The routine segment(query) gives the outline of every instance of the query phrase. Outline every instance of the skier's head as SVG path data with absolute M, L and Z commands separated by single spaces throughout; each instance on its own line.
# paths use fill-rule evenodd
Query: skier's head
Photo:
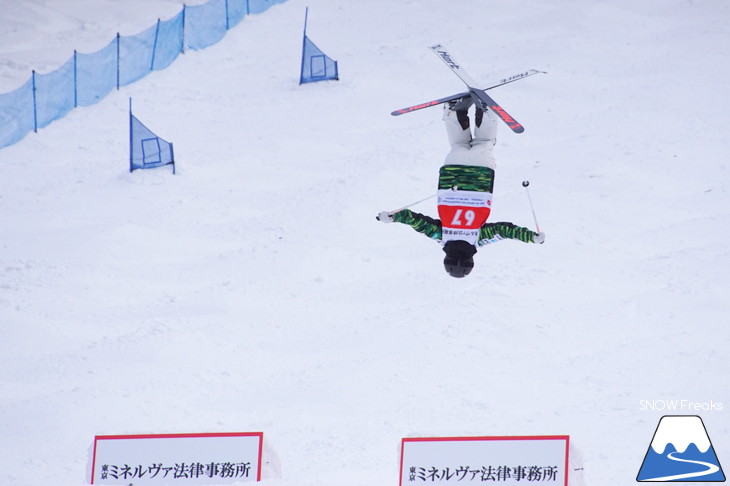
M 452 240 L 443 245 L 443 250 L 446 254 L 444 261 L 444 266 L 447 273 L 453 277 L 460 278 L 467 276 L 472 271 L 474 264 L 473 256 L 477 251 L 475 246 L 465 241 L 459 240 Z

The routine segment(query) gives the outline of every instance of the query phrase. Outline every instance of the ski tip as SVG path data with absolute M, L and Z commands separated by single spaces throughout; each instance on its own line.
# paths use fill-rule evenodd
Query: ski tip
M 404 108 L 391 112 L 391 115 L 396 116 L 415 111 L 440 104 L 451 100 L 449 99 L 439 99 Z

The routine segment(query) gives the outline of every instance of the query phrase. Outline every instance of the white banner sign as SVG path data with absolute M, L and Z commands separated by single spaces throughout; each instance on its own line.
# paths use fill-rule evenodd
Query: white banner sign
M 524 485 L 535 484 L 568 486 L 568 458 L 569 436 L 510 436 L 505 437 L 406 438 L 402 439 L 401 459 L 400 486 L 417 486 L 423 484 L 485 484 Z
M 263 432 L 249 433 L 224 433 L 95 436 L 92 464 L 91 484 L 114 485 L 183 485 L 199 485 L 228 484 L 245 481 L 261 481 L 261 462 L 263 443 Z

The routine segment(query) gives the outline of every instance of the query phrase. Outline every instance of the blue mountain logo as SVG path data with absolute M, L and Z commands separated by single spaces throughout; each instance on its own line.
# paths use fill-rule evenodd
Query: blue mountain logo
M 697 482 L 724 482 L 726 479 L 700 416 L 664 416 L 660 420 L 637 477 L 637 481 L 667 482 L 671 481 L 682 482 L 688 481 Z

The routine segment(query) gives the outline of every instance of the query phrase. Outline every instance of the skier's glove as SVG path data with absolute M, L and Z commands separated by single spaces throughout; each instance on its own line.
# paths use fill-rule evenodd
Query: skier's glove
M 532 238 L 533 243 L 542 244 L 544 243 L 545 239 L 545 233 L 543 232 L 539 232 L 534 234 L 533 239 Z
M 384 223 L 389 223 L 393 222 L 393 215 L 386 211 L 383 211 L 376 216 L 376 219 Z

